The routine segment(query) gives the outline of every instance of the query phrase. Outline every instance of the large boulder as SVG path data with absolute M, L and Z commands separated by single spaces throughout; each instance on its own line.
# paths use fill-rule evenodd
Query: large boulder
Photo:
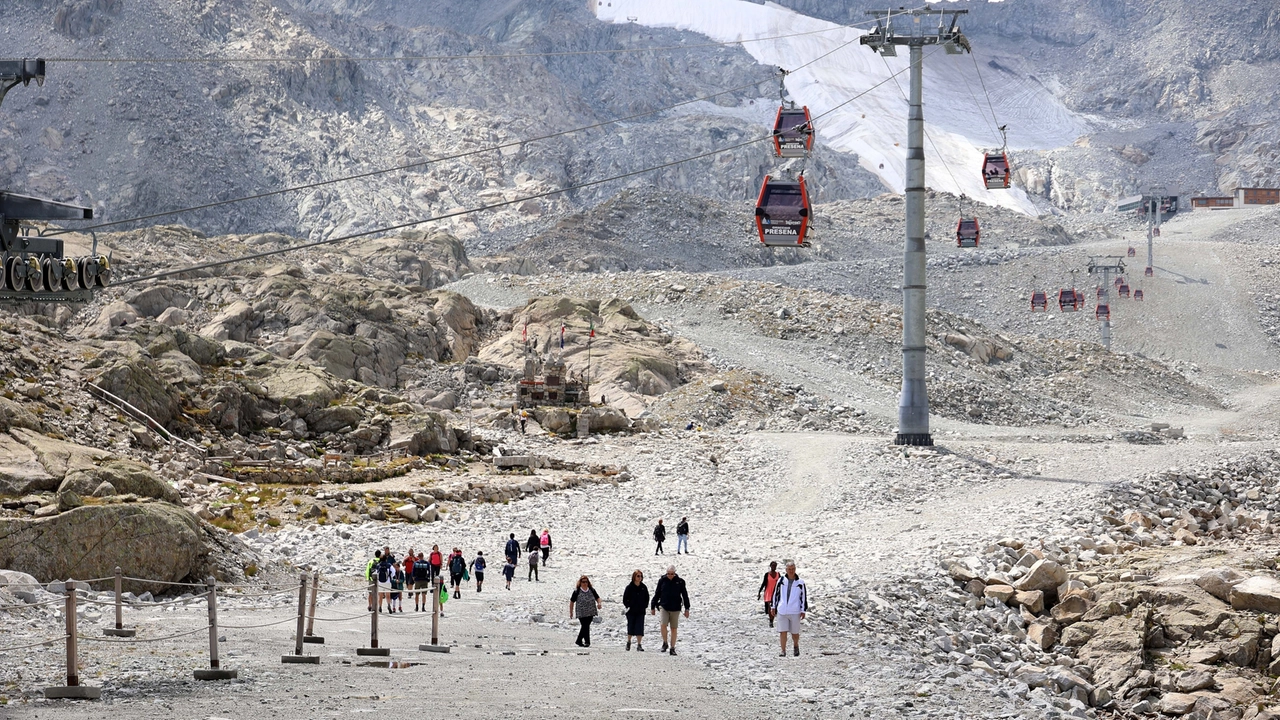
M 305 419 L 310 429 L 316 433 L 325 433 L 338 431 L 346 427 L 356 428 L 364 418 L 364 413 L 357 407 L 349 405 L 339 405 L 319 409 L 307 415 Z
M 450 454 L 458 452 L 458 441 L 456 435 L 442 414 L 431 412 L 396 417 L 392 422 L 389 443 L 390 449 L 403 449 L 410 455 Z
M 184 509 L 164 503 L 132 503 L 109 505 L 83 506 L 61 514 L 39 519 L 0 519 L 0 567 L 27 573 L 44 582 L 69 578 L 91 578 L 111 576 L 118 565 L 127 576 L 174 582 L 181 581 L 197 569 L 204 551 L 203 532 L 196 517 Z M 137 593 L 170 589 L 158 583 L 126 581 L 125 589 Z
M 271 368 L 260 382 L 269 399 L 288 408 L 298 415 L 304 417 L 321 408 L 327 407 L 340 393 L 332 380 L 323 373 L 300 365 L 292 364 L 287 366 Z
M 1013 583 L 1016 590 L 1024 591 L 1040 591 L 1047 592 L 1052 591 L 1056 592 L 1056 588 L 1068 579 L 1066 570 L 1055 561 L 1046 558 L 1039 560 L 1033 564 L 1027 574 Z
M 1230 602 L 1231 590 L 1248 576 L 1232 568 L 1215 568 L 1206 571 L 1195 580 L 1196 585 L 1218 599 L 1224 602 Z
M 106 451 L 60 440 L 26 429 L 15 428 L 11 431 L 12 435 L 32 451 L 45 471 L 59 482 L 71 471 L 92 469 L 102 461 L 115 458 L 112 454 Z
M 0 431 L 8 430 L 12 427 L 18 427 L 38 431 L 43 429 L 41 422 L 36 416 L 28 411 L 19 403 L 0 395 Z
M 200 331 L 200 335 L 216 340 L 231 340 L 243 342 L 247 340 L 255 329 L 261 324 L 262 319 L 249 304 L 243 301 L 237 301 L 232 303 L 216 316 Z
M 617 408 L 609 407 L 591 409 L 590 426 L 592 432 L 614 432 L 626 430 L 631 427 L 631 422 L 626 413 Z
M 101 388 L 117 396 L 153 418 L 162 425 L 168 426 L 172 421 L 181 417 L 182 408 L 179 393 L 166 382 L 158 364 L 135 342 L 116 342 L 109 344 L 103 352 L 86 366 L 93 373 L 89 379 Z
M 0 495 L 20 496 L 33 493 L 51 491 L 57 488 L 59 481 L 45 470 L 32 450 L 9 434 L 0 434 Z
M 1269 613 L 1280 613 L 1280 580 L 1266 576 L 1254 576 L 1240 582 L 1233 587 L 1230 593 L 1230 602 L 1232 607 L 1237 610 L 1248 610 Z
M 148 318 L 156 318 L 170 308 L 180 308 L 186 306 L 191 300 L 190 296 L 182 291 L 167 285 L 160 285 L 146 288 L 128 297 L 126 302 L 141 315 Z
M 167 482 L 154 474 L 147 466 L 132 460 L 119 459 L 107 461 L 96 467 L 69 471 L 58 488 L 59 493 L 69 491 L 82 496 L 91 496 L 104 481 L 110 483 L 118 494 L 130 494 L 165 501 L 177 505 L 181 505 L 181 498 L 177 490 Z

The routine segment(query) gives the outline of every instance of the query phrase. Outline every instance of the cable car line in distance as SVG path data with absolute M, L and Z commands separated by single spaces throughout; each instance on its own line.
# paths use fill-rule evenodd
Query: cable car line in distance
M 680 107 L 698 102 L 706 101 L 763 84 L 766 79 L 732 88 L 720 92 L 683 101 L 657 109 L 545 135 L 513 141 L 411 163 L 283 188 L 151 214 L 101 223 L 81 228 L 52 231 L 47 235 L 58 235 L 76 232 L 84 232 L 192 212 L 294 192 L 309 190 L 333 184 L 418 168 L 437 163 L 449 161 L 587 131 L 662 113 Z M 855 42 L 856 38 L 796 67 L 792 72 L 805 68 L 841 50 Z M 854 26 L 837 26 L 841 28 Z
M 120 280 L 112 283 L 112 287 L 125 285 L 279 255 L 292 252 L 374 235 L 509 206 L 654 172 L 697 160 L 715 156 L 757 143 L 771 141 L 774 135 L 770 133 L 745 141 L 692 156 L 600 179 L 587 181 L 555 189 L 421 219 L 381 227 L 365 231 L 237 257 L 203 263 Z M 884 79 L 817 116 L 816 120 L 864 96 L 910 69 L 909 67 Z

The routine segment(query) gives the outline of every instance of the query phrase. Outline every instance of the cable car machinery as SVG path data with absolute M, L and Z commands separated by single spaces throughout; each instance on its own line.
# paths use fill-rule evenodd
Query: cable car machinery
M 0 304 L 14 304 L 28 302 L 81 302 L 90 300 L 95 289 L 107 286 L 110 276 L 110 258 L 98 255 L 96 234 L 94 234 L 91 255 L 83 258 L 65 258 L 63 240 L 30 233 L 34 228 L 23 221 L 85 220 L 94 218 L 92 209 L 0 190 Z M 45 76 L 45 62 L 42 58 L 0 61 L 0 104 L 11 89 L 19 85 L 28 86 L 33 80 L 42 87 Z

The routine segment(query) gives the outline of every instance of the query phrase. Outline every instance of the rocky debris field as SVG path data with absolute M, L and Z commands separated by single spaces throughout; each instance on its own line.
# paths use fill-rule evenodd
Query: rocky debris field
M 1168 366 L 1134 355 L 1107 353 L 1097 345 L 1000 334 L 970 320 L 941 311 L 929 311 L 931 408 L 937 413 L 971 422 L 1024 426 L 1082 427 L 1111 421 L 1128 414 L 1150 412 L 1152 407 L 1217 407 L 1220 403 L 1214 392 Z M 886 388 L 899 383 L 900 311 L 882 303 L 806 289 L 685 274 L 660 273 L 568 276 L 509 277 L 506 281 L 530 293 L 569 293 L 618 297 L 627 302 L 645 305 L 654 317 L 687 315 L 702 323 L 717 323 L 795 347 L 797 356 L 811 356 Z

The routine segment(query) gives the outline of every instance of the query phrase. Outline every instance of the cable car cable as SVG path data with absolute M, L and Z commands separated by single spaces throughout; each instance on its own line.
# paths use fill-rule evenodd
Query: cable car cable
M 108 64 L 113 63 L 158 64 L 262 63 L 360 62 L 415 62 L 519 59 L 641 53 L 712 48 L 793 38 L 853 28 L 863 25 L 874 24 L 874 20 L 802 32 L 773 36 L 709 43 L 685 45 L 530 53 L 445 55 L 294 57 L 133 57 L 107 58 L 75 57 L 44 57 L 46 63 Z M 6 60 L 15 58 L 0 58 Z
M 63 229 L 45 233 L 50 236 L 95 230 L 192 212 L 304 190 L 401 171 L 424 167 L 429 165 L 569 135 L 662 113 L 686 105 L 710 100 L 769 82 L 773 79 L 749 83 L 716 93 L 687 100 L 657 109 L 541 136 L 513 141 L 397 166 L 324 180 L 223 200 L 167 211 L 106 222 L 75 229 Z M 853 44 L 859 38 L 855 38 L 787 72 L 794 72 L 809 66 Z
M 697 160 L 711 157 L 754 144 L 771 140 L 774 135 L 769 134 L 696 155 L 625 173 L 507 200 L 360 232 L 242 256 L 199 264 L 121 280 L 113 282 L 112 287 L 137 283 L 236 263 L 249 261 L 393 231 L 513 205 L 654 172 Z M 822 117 L 868 94 L 877 88 L 909 70 L 905 68 L 835 106 L 817 117 Z

